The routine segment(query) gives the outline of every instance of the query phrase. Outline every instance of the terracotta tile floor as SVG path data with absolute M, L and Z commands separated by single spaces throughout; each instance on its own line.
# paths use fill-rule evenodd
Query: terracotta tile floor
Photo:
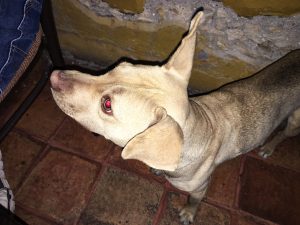
M 121 149 L 100 136 L 95 136 L 64 115 L 55 104 L 50 93 L 49 84 L 43 91 L 15 127 L 0 145 L 3 155 L 6 174 L 15 194 L 16 204 L 16 214 L 22 218 L 30 225 L 120 225 L 175 225 L 179 225 L 178 212 L 186 200 L 188 195 L 173 188 L 164 178 L 153 175 L 146 166 L 139 162 L 131 160 L 125 161 L 120 158 Z M 288 225 L 300 224 L 300 136 L 288 139 L 280 145 L 272 157 L 266 160 L 259 158 L 255 151 L 227 162 L 220 166 L 215 172 L 205 200 L 201 203 L 194 225 L 251 225 L 260 224 L 269 225 L 273 224 Z M 18 86 L 13 96 L 9 97 L 5 103 L 0 105 L 1 122 L 14 110 L 16 102 L 20 102 L 20 95 L 28 91 L 34 82 L 24 80 Z M 34 81 L 43 71 L 45 64 L 42 59 L 30 74 L 29 78 Z

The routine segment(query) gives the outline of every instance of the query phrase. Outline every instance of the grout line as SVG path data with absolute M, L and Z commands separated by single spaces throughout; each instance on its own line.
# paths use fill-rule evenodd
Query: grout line
M 153 183 L 161 185 L 164 185 L 165 183 L 165 181 L 159 181 L 159 180 L 154 178 L 149 175 L 144 174 L 136 170 L 124 167 L 120 167 L 114 164 L 109 164 L 111 163 L 104 162 L 103 165 L 116 169 L 120 171 L 130 173 L 128 174 L 133 174 L 150 182 Z
M 34 169 L 45 157 L 48 153 L 49 151 L 49 147 L 48 145 L 44 145 L 46 146 L 42 149 L 40 151 L 37 156 L 33 159 L 31 163 L 24 174 L 21 178 L 17 186 L 16 185 L 15 195 L 16 197 L 21 188 L 28 178 Z
M 110 157 L 110 156 L 114 154 L 114 152 L 118 146 L 116 145 L 112 142 L 108 140 L 106 141 L 110 142 L 110 149 L 107 154 L 103 159 L 103 161 L 107 164 L 111 164 L 109 163 Z
M 261 221 L 267 223 L 269 225 L 280 225 L 277 223 L 263 218 L 250 213 L 242 210 L 236 210 L 236 212 L 238 215 L 247 216 L 248 216 L 259 221 Z
M 46 141 L 48 144 L 52 141 L 59 131 L 64 124 L 67 119 L 67 116 L 65 115 L 62 121 L 53 132 Z
M 240 162 L 240 165 L 238 177 L 236 185 L 235 194 L 234 202 L 233 203 L 233 207 L 237 209 L 239 208 L 240 195 L 241 187 L 241 179 L 244 172 L 245 163 L 247 155 L 246 157 L 246 155 L 242 155 Z
M 189 195 L 189 193 L 185 191 L 183 191 L 179 189 L 178 189 L 172 185 L 169 181 L 166 181 L 165 185 L 168 191 L 170 192 L 174 192 L 184 195 Z
M 158 225 L 161 220 L 162 219 L 165 212 L 166 211 L 167 203 L 168 190 L 167 190 L 166 186 L 164 186 L 164 190 L 161 198 L 159 204 L 158 209 L 155 216 L 154 215 L 153 223 L 151 224 L 155 225 Z
M 214 200 L 210 199 L 206 197 L 203 199 L 203 203 L 204 202 L 211 205 L 215 206 L 215 207 L 230 211 L 239 211 L 239 209 L 233 208 L 230 206 L 228 206 L 224 204 L 222 204 Z
M 300 171 L 297 170 L 293 168 L 290 168 L 284 165 L 279 165 L 275 163 L 270 160 L 268 160 L 268 159 L 273 156 L 269 156 L 268 158 L 264 158 L 260 156 L 257 154 L 258 148 L 252 150 L 246 154 L 247 156 L 260 161 L 263 162 L 268 165 L 277 167 L 292 171 L 298 173 L 300 173 Z M 276 154 L 277 149 L 276 147 L 273 154 Z M 278 146 L 284 142 L 285 140 L 278 145 Z
M 232 215 L 236 215 L 236 214 L 244 216 L 248 216 L 261 221 L 266 222 L 270 225 L 280 225 L 276 223 L 267 219 L 265 219 L 263 218 L 250 213 L 242 210 L 240 209 L 231 208 L 231 207 L 224 205 L 206 198 L 202 201 L 217 208 L 219 208 L 230 212 L 231 214 L 231 221 L 232 219 Z
M 16 203 L 17 209 L 20 208 L 21 210 L 33 215 L 36 217 L 45 221 L 51 223 L 51 225 L 63 225 L 63 224 L 56 221 L 52 218 L 46 214 L 39 212 L 36 211 L 36 210 L 22 204 L 23 203 L 17 202 Z M 16 215 L 18 216 L 18 212 Z
M 33 134 L 29 132 L 24 129 L 16 127 L 14 127 L 13 130 L 14 131 L 19 134 L 29 139 L 34 142 L 37 142 L 42 143 L 46 145 L 47 145 L 47 143 L 43 137 L 40 137 Z
M 103 159 L 99 160 L 96 160 L 85 155 L 80 153 L 81 152 L 75 151 L 71 148 L 69 148 L 61 144 L 57 144 L 56 142 L 54 143 L 49 143 L 48 146 L 55 149 L 57 151 L 63 152 L 63 153 L 75 156 L 81 159 L 89 162 L 93 164 L 104 164 L 105 161 Z
M 113 146 L 113 147 L 106 158 L 103 163 L 108 166 L 124 171 L 126 171 L 130 173 L 132 173 L 147 180 L 154 181 L 157 183 L 164 185 L 167 181 L 165 177 L 160 177 L 155 175 L 150 172 L 150 174 L 148 174 L 144 173 L 137 169 L 131 168 L 130 166 L 119 164 L 121 163 L 115 163 L 110 161 L 109 158 L 110 155 L 113 154 L 114 149 L 115 151 L 115 146 Z M 123 158 L 122 160 L 124 160 Z
M 74 221 L 74 225 L 79 225 L 82 214 L 85 212 L 88 206 L 89 202 L 90 202 L 93 195 L 99 182 L 99 181 L 103 175 L 107 170 L 107 166 L 106 165 L 102 165 L 99 169 L 96 175 L 95 176 L 94 180 L 89 189 L 89 190 L 86 195 L 85 199 L 85 203 L 84 207 L 82 207 L 81 211 L 78 215 L 78 216 L 77 220 Z
M 120 166 L 113 164 L 108 163 L 106 164 L 114 168 L 118 169 L 122 171 L 126 171 L 126 172 L 134 174 L 142 178 L 152 182 L 157 183 L 161 185 L 164 185 L 166 183 L 166 179 L 165 178 L 161 179 L 163 178 L 156 178 L 154 174 L 153 176 L 145 174 L 137 170 L 129 168 L 122 166 Z
M 281 169 L 289 170 L 297 173 L 300 174 L 300 171 L 297 170 L 293 168 L 289 168 L 283 165 L 279 165 L 267 159 L 263 158 L 259 156 L 254 152 L 250 152 L 252 153 L 247 154 L 247 156 L 260 161 L 265 163 L 266 164 L 270 166 L 279 167 Z M 275 148 L 274 153 L 276 150 Z M 256 149 L 252 150 L 253 151 Z M 272 157 L 271 155 L 270 157 Z

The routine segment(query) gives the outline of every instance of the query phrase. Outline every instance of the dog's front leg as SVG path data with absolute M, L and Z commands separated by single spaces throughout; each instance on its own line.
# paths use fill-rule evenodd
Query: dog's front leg
M 193 223 L 199 204 L 204 197 L 206 193 L 208 185 L 208 181 L 205 182 L 205 183 L 201 185 L 198 189 L 190 193 L 187 204 L 186 204 L 180 212 L 179 217 L 180 215 L 180 221 L 183 223 L 181 224 L 187 225 L 191 223 Z

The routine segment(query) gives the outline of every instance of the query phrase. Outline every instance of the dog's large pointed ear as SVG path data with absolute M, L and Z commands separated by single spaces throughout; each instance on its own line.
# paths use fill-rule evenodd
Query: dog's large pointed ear
M 143 132 L 137 135 L 127 143 L 125 147 L 122 152 L 122 158 L 127 159 L 136 159 L 141 161 L 153 168 L 163 170 L 169 171 L 173 171 L 177 168 L 180 158 L 182 149 L 183 141 L 183 134 L 181 129 L 177 122 L 170 116 L 169 116 L 164 108 L 158 107 L 155 111 L 157 121 Z
M 190 27 L 188 33 L 182 40 L 179 46 L 173 54 L 168 61 L 163 67 L 169 71 L 171 73 L 173 73 L 182 79 L 183 79 L 186 84 L 188 84 L 192 68 L 193 62 L 193 58 L 195 49 L 196 41 L 196 34 L 197 26 L 202 19 L 203 15 L 203 11 L 198 11 L 193 18 L 190 24 Z

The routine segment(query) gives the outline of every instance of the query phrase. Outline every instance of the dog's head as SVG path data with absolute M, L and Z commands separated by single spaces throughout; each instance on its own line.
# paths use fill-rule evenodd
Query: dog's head
M 89 130 L 102 135 L 116 144 L 123 147 L 122 157 L 126 159 L 132 158 L 140 160 L 154 168 L 171 171 L 175 170 L 179 162 L 183 143 L 183 129 L 189 110 L 188 98 L 186 90 L 191 72 L 196 38 L 196 28 L 202 16 L 202 12 L 198 12 L 192 20 L 189 31 L 178 48 L 165 65 L 159 66 L 137 65 L 127 63 L 121 63 L 112 70 L 101 76 L 93 76 L 76 71 L 54 71 L 51 76 L 52 93 L 57 104 L 65 113 L 73 118 Z

